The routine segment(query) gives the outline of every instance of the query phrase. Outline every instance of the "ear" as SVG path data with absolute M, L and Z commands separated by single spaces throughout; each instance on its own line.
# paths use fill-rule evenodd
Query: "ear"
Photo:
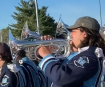
M 87 34 L 84 30 L 83 35 L 83 37 L 87 37 Z

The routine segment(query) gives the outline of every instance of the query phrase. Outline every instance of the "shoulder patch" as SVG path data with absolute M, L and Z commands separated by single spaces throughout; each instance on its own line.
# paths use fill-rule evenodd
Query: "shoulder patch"
M 9 77 L 6 75 L 5 74 L 1 82 L 1 86 L 5 86 L 9 84 Z
M 89 65 L 89 61 L 88 57 L 84 56 L 81 57 L 80 56 L 78 60 L 74 60 L 74 65 L 78 67 L 84 68 L 84 64 L 88 63 Z

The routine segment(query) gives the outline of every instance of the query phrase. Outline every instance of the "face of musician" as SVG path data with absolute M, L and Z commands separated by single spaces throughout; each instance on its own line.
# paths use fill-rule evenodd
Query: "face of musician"
M 80 28 L 78 28 L 71 30 L 72 45 L 73 43 L 74 47 L 79 48 L 80 47 L 82 42 L 86 39 L 87 35 L 88 34 L 84 31 L 81 31 Z
M 0 69 L 2 67 L 4 63 L 11 63 L 12 61 L 12 57 L 10 49 L 10 47 L 5 43 L 0 42 Z

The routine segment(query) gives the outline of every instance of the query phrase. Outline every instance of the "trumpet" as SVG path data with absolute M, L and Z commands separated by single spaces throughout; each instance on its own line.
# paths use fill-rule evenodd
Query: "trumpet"
M 30 51 L 31 48 L 34 52 L 34 56 L 35 54 L 34 58 L 34 59 L 33 59 L 30 57 L 28 57 L 32 60 L 36 60 L 36 59 L 40 59 L 37 54 L 37 51 L 39 47 L 44 46 L 54 46 L 54 50 L 53 54 L 58 57 L 62 57 L 60 56 L 65 57 L 69 56 L 70 52 L 70 48 L 69 44 L 66 40 L 62 39 L 58 39 L 46 40 L 40 40 L 34 41 L 20 40 L 15 39 L 12 34 L 10 30 L 9 31 L 9 44 L 12 51 L 13 49 L 12 53 L 16 53 L 15 52 L 20 49 L 24 49 L 29 50 L 29 51 L 26 52 L 29 52 Z M 62 53 L 63 51 L 63 55 Z

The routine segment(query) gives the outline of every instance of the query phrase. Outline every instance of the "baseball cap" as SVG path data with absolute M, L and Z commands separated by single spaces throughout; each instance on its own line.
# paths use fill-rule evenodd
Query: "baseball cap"
M 100 25 L 97 20 L 93 18 L 88 16 L 83 16 L 85 17 L 81 17 L 77 19 L 74 25 L 68 27 L 67 29 L 72 30 L 76 28 L 83 27 L 90 29 L 95 30 L 99 32 L 100 28 Z

